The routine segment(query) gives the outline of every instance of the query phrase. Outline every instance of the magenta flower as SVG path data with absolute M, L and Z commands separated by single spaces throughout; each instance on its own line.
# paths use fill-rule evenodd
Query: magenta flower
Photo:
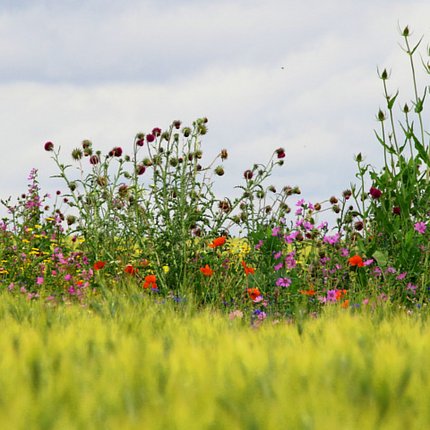
M 291 279 L 286 277 L 284 278 L 280 277 L 282 278 L 278 278 L 275 284 L 277 285 L 275 286 L 285 287 L 285 288 L 290 286 L 292 281 L 291 280 Z
M 415 232 L 416 231 L 421 234 L 424 234 L 426 230 L 427 227 L 425 223 L 423 222 L 419 222 L 414 225 Z
M 278 264 L 274 266 L 274 270 L 277 271 L 279 271 L 283 266 L 283 262 L 282 262 L 278 263 Z
M 380 190 L 374 187 L 371 187 L 369 193 L 374 199 L 379 199 L 381 197 L 382 193 Z
M 154 141 L 155 139 L 155 138 L 154 134 L 147 134 L 146 137 L 147 142 L 150 143 Z
M 37 277 L 36 283 L 39 285 L 42 285 L 44 282 L 44 278 L 40 276 L 41 277 Z

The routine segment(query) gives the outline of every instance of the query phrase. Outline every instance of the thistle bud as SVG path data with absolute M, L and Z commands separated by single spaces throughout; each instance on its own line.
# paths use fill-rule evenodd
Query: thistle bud
M 75 182 L 70 182 L 69 187 L 71 191 L 72 191 L 76 190 L 77 186 Z
M 67 223 L 69 226 L 74 224 L 76 221 L 76 217 L 72 215 L 68 215 L 66 218 Z
M 380 77 L 383 80 L 387 80 L 388 78 L 388 74 L 386 69 L 384 69 L 381 74 Z
M 362 221 L 357 221 L 356 223 L 355 221 L 354 227 L 356 231 L 361 231 L 363 229 L 364 225 Z
M 79 148 L 75 148 L 77 149 L 72 150 L 72 158 L 77 161 L 83 158 L 83 153 L 81 149 Z
M 151 159 L 146 157 L 147 158 L 144 158 L 142 163 L 143 163 L 144 166 L 149 167 L 153 165 L 153 163 Z
M 329 201 L 330 201 L 331 204 L 334 204 L 338 203 L 338 199 L 334 196 L 332 196 Z
M 244 173 L 244 178 L 247 180 L 251 180 L 253 176 L 253 172 L 250 170 L 246 170 Z
M 188 127 L 184 127 L 182 130 L 184 137 L 189 137 L 191 133 L 191 129 Z
M 102 187 L 103 187 L 107 186 L 108 182 L 107 178 L 104 176 L 98 176 L 96 180 L 97 184 Z
M 409 36 L 410 32 L 410 31 L 407 25 L 403 30 L 402 32 L 402 36 L 407 37 Z
M 54 144 L 51 142 L 49 141 L 45 143 L 44 146 L 45 151 L 53 151 L 54 147 Z
M 227 159 L 228 157 L 228 153 L 226 149 L 222 149 L 220 153 L 221 160 L 223 161 Z
M 89 160 L 92 165 L 95 165 L 99 163 L 100 161 L 99 157 L 96 155 L 92 155 Z
M 346 199 L 344 200 L 348 200 L 351 197 L 352 193 L 352 191 L 348 189 L 349 190 L 344 190 L 343 193 L 343 197 Z
M 177 120 L 173 121 L 173 126 L 175 129 L 179 129 L 181 125 L 181 121 L 180 120 Z
M 225 172 L 224 173 L 224 168 L 221 166 L 217 166 L 214 171 L 216 175 L 221 176 L 223 176 Z
M 301 189 L 297 186 L 295 187 L 294 187 L 292 191 L 293 191 L 294 194 L 296 194 L 300 195 L 301 193 Z
M 321 210 L 321 204 L 319 203 L 315 203 L 314 205 L 314 209 L 317 211 Z
M 142 164 L 140 164 L 136 166 L 136 173 L 137 175 L 141 175 L 145 173 L 146 169 L 146 167 Z
M 87 140 L 83 140 L 82 143 L 83 150 L 84 149 L 86 149 L 91 147 L 92 146 L 92 142 L 91 141 L 86 139 Z
M 280 159 L 285 158 L 286 155 L 284 149 L 282 148 L 278 148 L 277 150 L 276 148 L 277 158 Z

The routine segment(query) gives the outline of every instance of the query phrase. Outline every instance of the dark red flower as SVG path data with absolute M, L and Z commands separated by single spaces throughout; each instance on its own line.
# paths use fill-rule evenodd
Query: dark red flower
M 137 175 L 141 175 L 145 173 L 146 169 L 146 167 L 144 165 L 140 164 L 136 166 L 136 171 Z
M 400 215 L 401 211 L 400 207 L 396 206 L 395 208 L 394 206 L 392 210 L 393 214 L 398 215 Z
M 139 139 L 136 141 L 136 145 L 142 147 L 144 144 L 144 139 L 142 138 L 143 139 Z
M 276 150 L 277 156 L 277 158 L 280 159 L 285 158 L 286 155 L 284 150 L 283 148 L 279 148 Z
M 246 170 L 244 173 L 244 178 L 248 180 L 251 180 L 253 176 L 253 172 L 250 170 Z
M 45 143 L 44 146 L 45 151 L 53 151 L 54 147 L 54 144 L 51 142 L 49 141 Z
M 379 199 L 381 197 L 382 193 L 383 192 L 374 187 L 371 187 L 369 193 L 374 199 Z
M 157 127 L 152 130 L 152 134 L 155 136 L 159 136 L 161 133 L 161 129 Z
M 89 160 L 92 165 L 95 165 L 99 163 L 99 161 L 100 161 L 98 156 L 96 155 L 92 155 Z
M 146 137 L 147 142 L 150 143 L 154 141 L 155 139 L 155 135 L 153 134 L 147 134 Z
M 122 155 L 122 151 L 123 152 L 121 147 L 115 147 L 109 152 L 109 156 L 121 157 L 120 156 Z

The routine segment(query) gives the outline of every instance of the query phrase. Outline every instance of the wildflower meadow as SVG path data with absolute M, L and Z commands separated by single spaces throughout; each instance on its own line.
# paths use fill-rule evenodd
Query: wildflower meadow
M 413 42 L 409 26 L 401 30 L 402 49 L 410 67 L 414 99 L 403 101 L 400 91 L 392 88 L 388 70 L 378 70 L 385 102 L 376 114 L 375 142 L 383 153 L 383 167 L 378 170 L 356 153 L 357 173 L 324 201 L 308 201 L 298 185 L 270 183 L 274 170 L 288 168 L 288 150 L 275 146 L 266 163 L 244 166 L 234 190 L 221 196 L 214 192 L 214 182 L 225 173 L 224 161 L 230 156 L 224 147 L 213 160 L 205 160 L 204 136 L 210 131 L 207 117 L 186 125 L 176 119 L 167 127 L 138 132 L 128 147 L 115 147 L 105 154 L 87 139 L 66 155 L 58 142 L 48 141 L 39 145 L 56 168 L 56 181 L 63 184 L 52 196 L 41 190 L 37 166 L 28 175 L 28 188 L 19 196 L 0 200 L 8 213 L 0 222 L 0 317 L 5 328 L 2 337 L 0 422 L 9 428 L 60 429 L 76 428 L 185 429 L 378 429 L 429 428 L 429 332 L 430 266 L 429 229 L 430 199 L 430 147 L 425 101 L 430 85 L 418 82 L 416 68 L 423 67 L 430 76 L 430 49 L 422 49 L 422 39 Z

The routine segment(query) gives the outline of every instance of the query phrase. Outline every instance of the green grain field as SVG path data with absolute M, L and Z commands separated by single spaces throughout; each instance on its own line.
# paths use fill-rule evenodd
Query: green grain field
M 0 302 L 0 318 L 2 329 L 0 340 L 0 428 L 17 429 L 328 429 L 425 429 L 430 427 L 430 332 L 425 313 L 409 315 L 385 309 L 354 314 L 349 310 L 329 308 L 318 318 L 294 322 L 267 320 L 257 327 L 242 319 L 231 320 L 228 315 L 206 309 L 201 311 L 192 306 L 149 301 L 138 294 L 117 295 L 84 307 L 62 305 L 52 306 L 39 302 L 20 300 L 3 293 Z

